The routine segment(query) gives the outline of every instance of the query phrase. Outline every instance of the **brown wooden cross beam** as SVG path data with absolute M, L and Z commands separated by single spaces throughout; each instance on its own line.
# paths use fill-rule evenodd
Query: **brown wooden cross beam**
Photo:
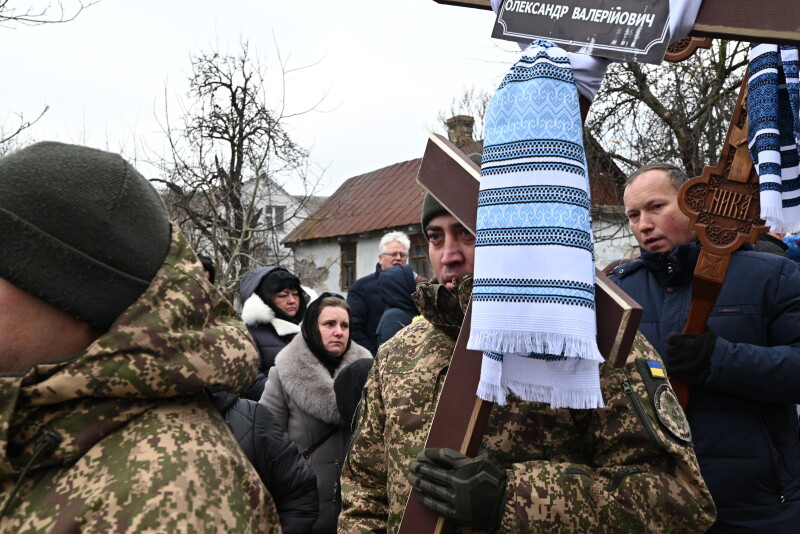
M 701 176 L 687 181 L 681 188 L 678 198 L 680 209 L 690 218 L 690 226 L 697 231 L 702 246 L 695 270 L 692 288 L 692 303 L 684 330 L 687 334 L 700 334 L 704 332 L 708 318 L 723 284 L 729 263 L 731 253 L 747 242 L 754 243 L 760 234 L 768 230 L 759 216 L 760 209 L 758 177 L 748 150 L 748 135 L 746 98 L 748 77 L 745 73 L 718 164 L 714 167 L 706 166 Z M 689 389 L 685 384 L 671 379 L 672 385 L 682 406 L 686 409 L 689 399 Z

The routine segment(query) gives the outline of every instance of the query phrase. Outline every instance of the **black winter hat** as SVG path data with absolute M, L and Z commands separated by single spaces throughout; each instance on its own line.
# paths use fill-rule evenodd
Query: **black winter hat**
M 278 318 L 291 322 L 295 324 L 299 324 L 303 317 L 310 299 L 303 289 L 299 278 L 285 269 L 278 267 L 269 272 L 261 281 L 257 287 L 255 292 L 263 302 L 273 310 Z M 274 305 L 271 300 L 272 296 L 286 289 L 293 289 L 299 292 L 300 300 L 300 305 L 297 312 L 294 317 L 290 317 L 284 313 L 281 309 Z
M 437 216 L 450 213 L 430 194 L 426 192 L 423 202 L 423 205 L 421 217 L 421 223 L 423 234 L 428 224 L 431 219 Z
M 119 155 L 87 147 L 51 142 L 40 142 L 0 158 L 0 251 L 0 277 L 99 330 L 106 331 L 121 313 L 145 291 L 162 265 L 170 244 L 170 223 L 163 201 L 150 183 Z

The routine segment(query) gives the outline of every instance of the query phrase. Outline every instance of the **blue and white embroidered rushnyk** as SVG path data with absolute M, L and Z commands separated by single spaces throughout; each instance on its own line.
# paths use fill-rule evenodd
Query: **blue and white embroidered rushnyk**
M 477 220 L 472 324 L 468 348 L 484 351 L 478 397 L 505 405 L 508 390 L 525 400 L 550 403 L 551 407 L 592 408 L 603 407 L 599 383 L 599 362 L 603 361 L 596 344 L 593 249 L 589 189 L 578 97 L 567 53 L 546 41 L 534 41 L 505 77 L 487 109 Z
M 761 217 L 773 232 L 791 232 L 800 230 L 800 153 L 800 90 L 798 82 L 798 47 L 753 43 L 751 47 L 748 76 L 748 133 L 749 149 L 759 177 L 761 210 Z

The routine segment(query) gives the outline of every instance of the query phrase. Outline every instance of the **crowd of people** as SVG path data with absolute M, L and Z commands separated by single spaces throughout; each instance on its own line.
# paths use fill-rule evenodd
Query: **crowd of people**
M 423 507 L 471 532 L 498 531 L 641 532 L 797 532 L 800 527 L 800 430 L 795 406 L 800 400 L 800 270 L 783 250 L 755 251 L 749 245 L 733 253 L 727 277 L 704 334 L 680 334 L 691 298 L 693 272 L 701 245 L 677 206 L 678 188 L 688 177 L 676 166 L 659 162 L 634 171 L 625 186 L 624 205 L 641 256 L 609 269 L 611 279 L 645 307 L 640 329 L 624 368 L 600 364 L 603 409 L 554 409 L 510 395 L 507 405 L 494 405 L 479 455 L 470 458 L 452 450 L 424 446 L 472 287 L 476 237 L 429 194 L 424 200 L 421 220 L 435 279 L 421 281 L 408 263 L 409 238 L 400 232 L 387 233 L 380 242 L 375 272 L 354 282 L 347 296 L 311 290 L 287 268 L 265 265 L 242 276 L 235 309 L 215 287 L 214 261 L 194 252 L 170 218 L 155 188 L 119 155 L 84 147 L 45 141 L 0 158 L 0 383 L 0 530 L 7 532 L 394 532 L 414 487 Z M 689 384 L 690 402 L 682 411 L 667 380 L 668 375 Z

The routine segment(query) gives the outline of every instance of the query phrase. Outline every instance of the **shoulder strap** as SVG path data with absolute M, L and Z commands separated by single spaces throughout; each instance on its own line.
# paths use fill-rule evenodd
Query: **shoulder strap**
M 331 437 L 339 431 L 339 427 L 335 427 L 332 429 L 318 440 L 302 452 L 303 457 L 307 459 L 311 456 L 311 454 Z

